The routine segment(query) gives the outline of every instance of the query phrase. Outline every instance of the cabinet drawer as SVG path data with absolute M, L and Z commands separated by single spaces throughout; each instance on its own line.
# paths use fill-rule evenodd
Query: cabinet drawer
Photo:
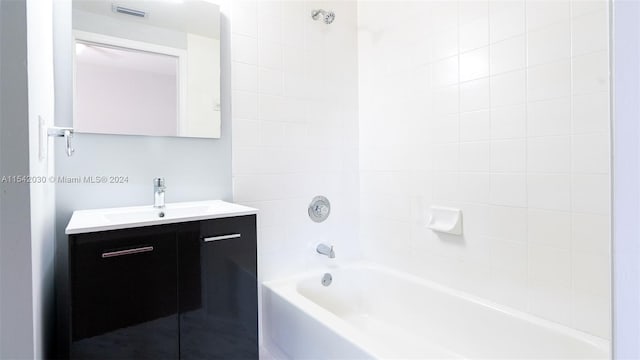
M 256 219 L 255 215 L 250 215 L 237 217 L 214 219 L 201 222 L 201 229 L 200 234 L 204 242 L 210 242 L 222 240 L 241 239 L 246 238 L 255 240 L 256 234 Z

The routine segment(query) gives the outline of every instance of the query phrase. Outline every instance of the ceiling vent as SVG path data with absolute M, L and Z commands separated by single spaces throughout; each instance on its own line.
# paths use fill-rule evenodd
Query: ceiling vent
M 112 11 L 116 13 L 133 16 L 140 18 L 147 18 L 148 16 L 148 12 L 141 10 L 134 9 L 122 6 L 116 4 L 112 4 Z

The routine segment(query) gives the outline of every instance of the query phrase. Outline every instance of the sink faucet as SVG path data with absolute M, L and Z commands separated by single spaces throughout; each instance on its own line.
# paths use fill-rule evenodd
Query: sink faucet
M 165 206 L 165 192 L 166 188 L 165 183 L 165 179 L 161 177 L 157 178 L 154 178 L 153 182 L 154 186 L 154 208 L 164 208 Z
M 316 249 L 317 253 L 328 256 L 330 258 L 335 258 L 335 253 L 333 247 L 334 246 L 330 246 L 323 244 L 319 244 Z

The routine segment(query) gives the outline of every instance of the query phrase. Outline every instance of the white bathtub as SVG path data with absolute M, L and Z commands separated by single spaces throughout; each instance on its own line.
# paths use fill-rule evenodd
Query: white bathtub
M 263 313 L 267 348 L 277 346 L 278 350 L 293 359 L 338 359 L 401 358 L 440 359 L 444 358 L 507 359 L 539 358 L 550 359 L 600 359 L 609 357 L 609 342 L 542 319 L 496 305 L 392 269 L 373 264 L 361 263 L 330 269 L 334 281 L 328 288 L 321 285 L 322 270 L 286 279 L 263 283 Z

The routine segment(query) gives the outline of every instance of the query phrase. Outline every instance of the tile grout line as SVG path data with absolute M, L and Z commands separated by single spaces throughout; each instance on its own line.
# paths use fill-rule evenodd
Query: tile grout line
M 525 58 L 524 75 L 525 77 L 524 86 L 524 153 L 525 169 L 524 174 L 525 194 L 526 212 L 525 231 L 526 253 L 526 261 L 527 275 L 525 279 L 525 285 L 527 296 L 526 303 L 526 307 L 529 313 L 533 313 L 532 301 L 531 268 L 531 246 L 529 236 L 529 188 L 529 179 L 528 175 L 529 171 L 529 163 L 528 158 L 529 154 L 528 143 L 528 120 L 529 116 L 528 112 L 529 102 L 528 104 L 529 62 L 529 36 L 527 20 L 527 0 L 522 0 L 523 8 L 522 12 L 524 26 Z
M 570 134 L 569 161 L 570 159 L 569 168 L 570 171 L 569 176 L 569 209 L 570 213 L 569 226 L 569 266 L 570 304 L 571 312 L 569 321 L 572 327 L 577 328 L 575 321 L 576 315 L 576 311 L 574 306 L 575 302 L 575 294 L 574 273 L 575 271 L 573 237 L 574 228 L 573 203 L 574 197 L 573 188 L 574 166 L 574 131 L 573 126 L 574 104 L 573 94 L 574 92 L 573 75 L 574 53 L 574 26 L 573 11 L 575 0 L 571 0 L 569 10 L 570 50 L 569 73 L 569 97 Z

